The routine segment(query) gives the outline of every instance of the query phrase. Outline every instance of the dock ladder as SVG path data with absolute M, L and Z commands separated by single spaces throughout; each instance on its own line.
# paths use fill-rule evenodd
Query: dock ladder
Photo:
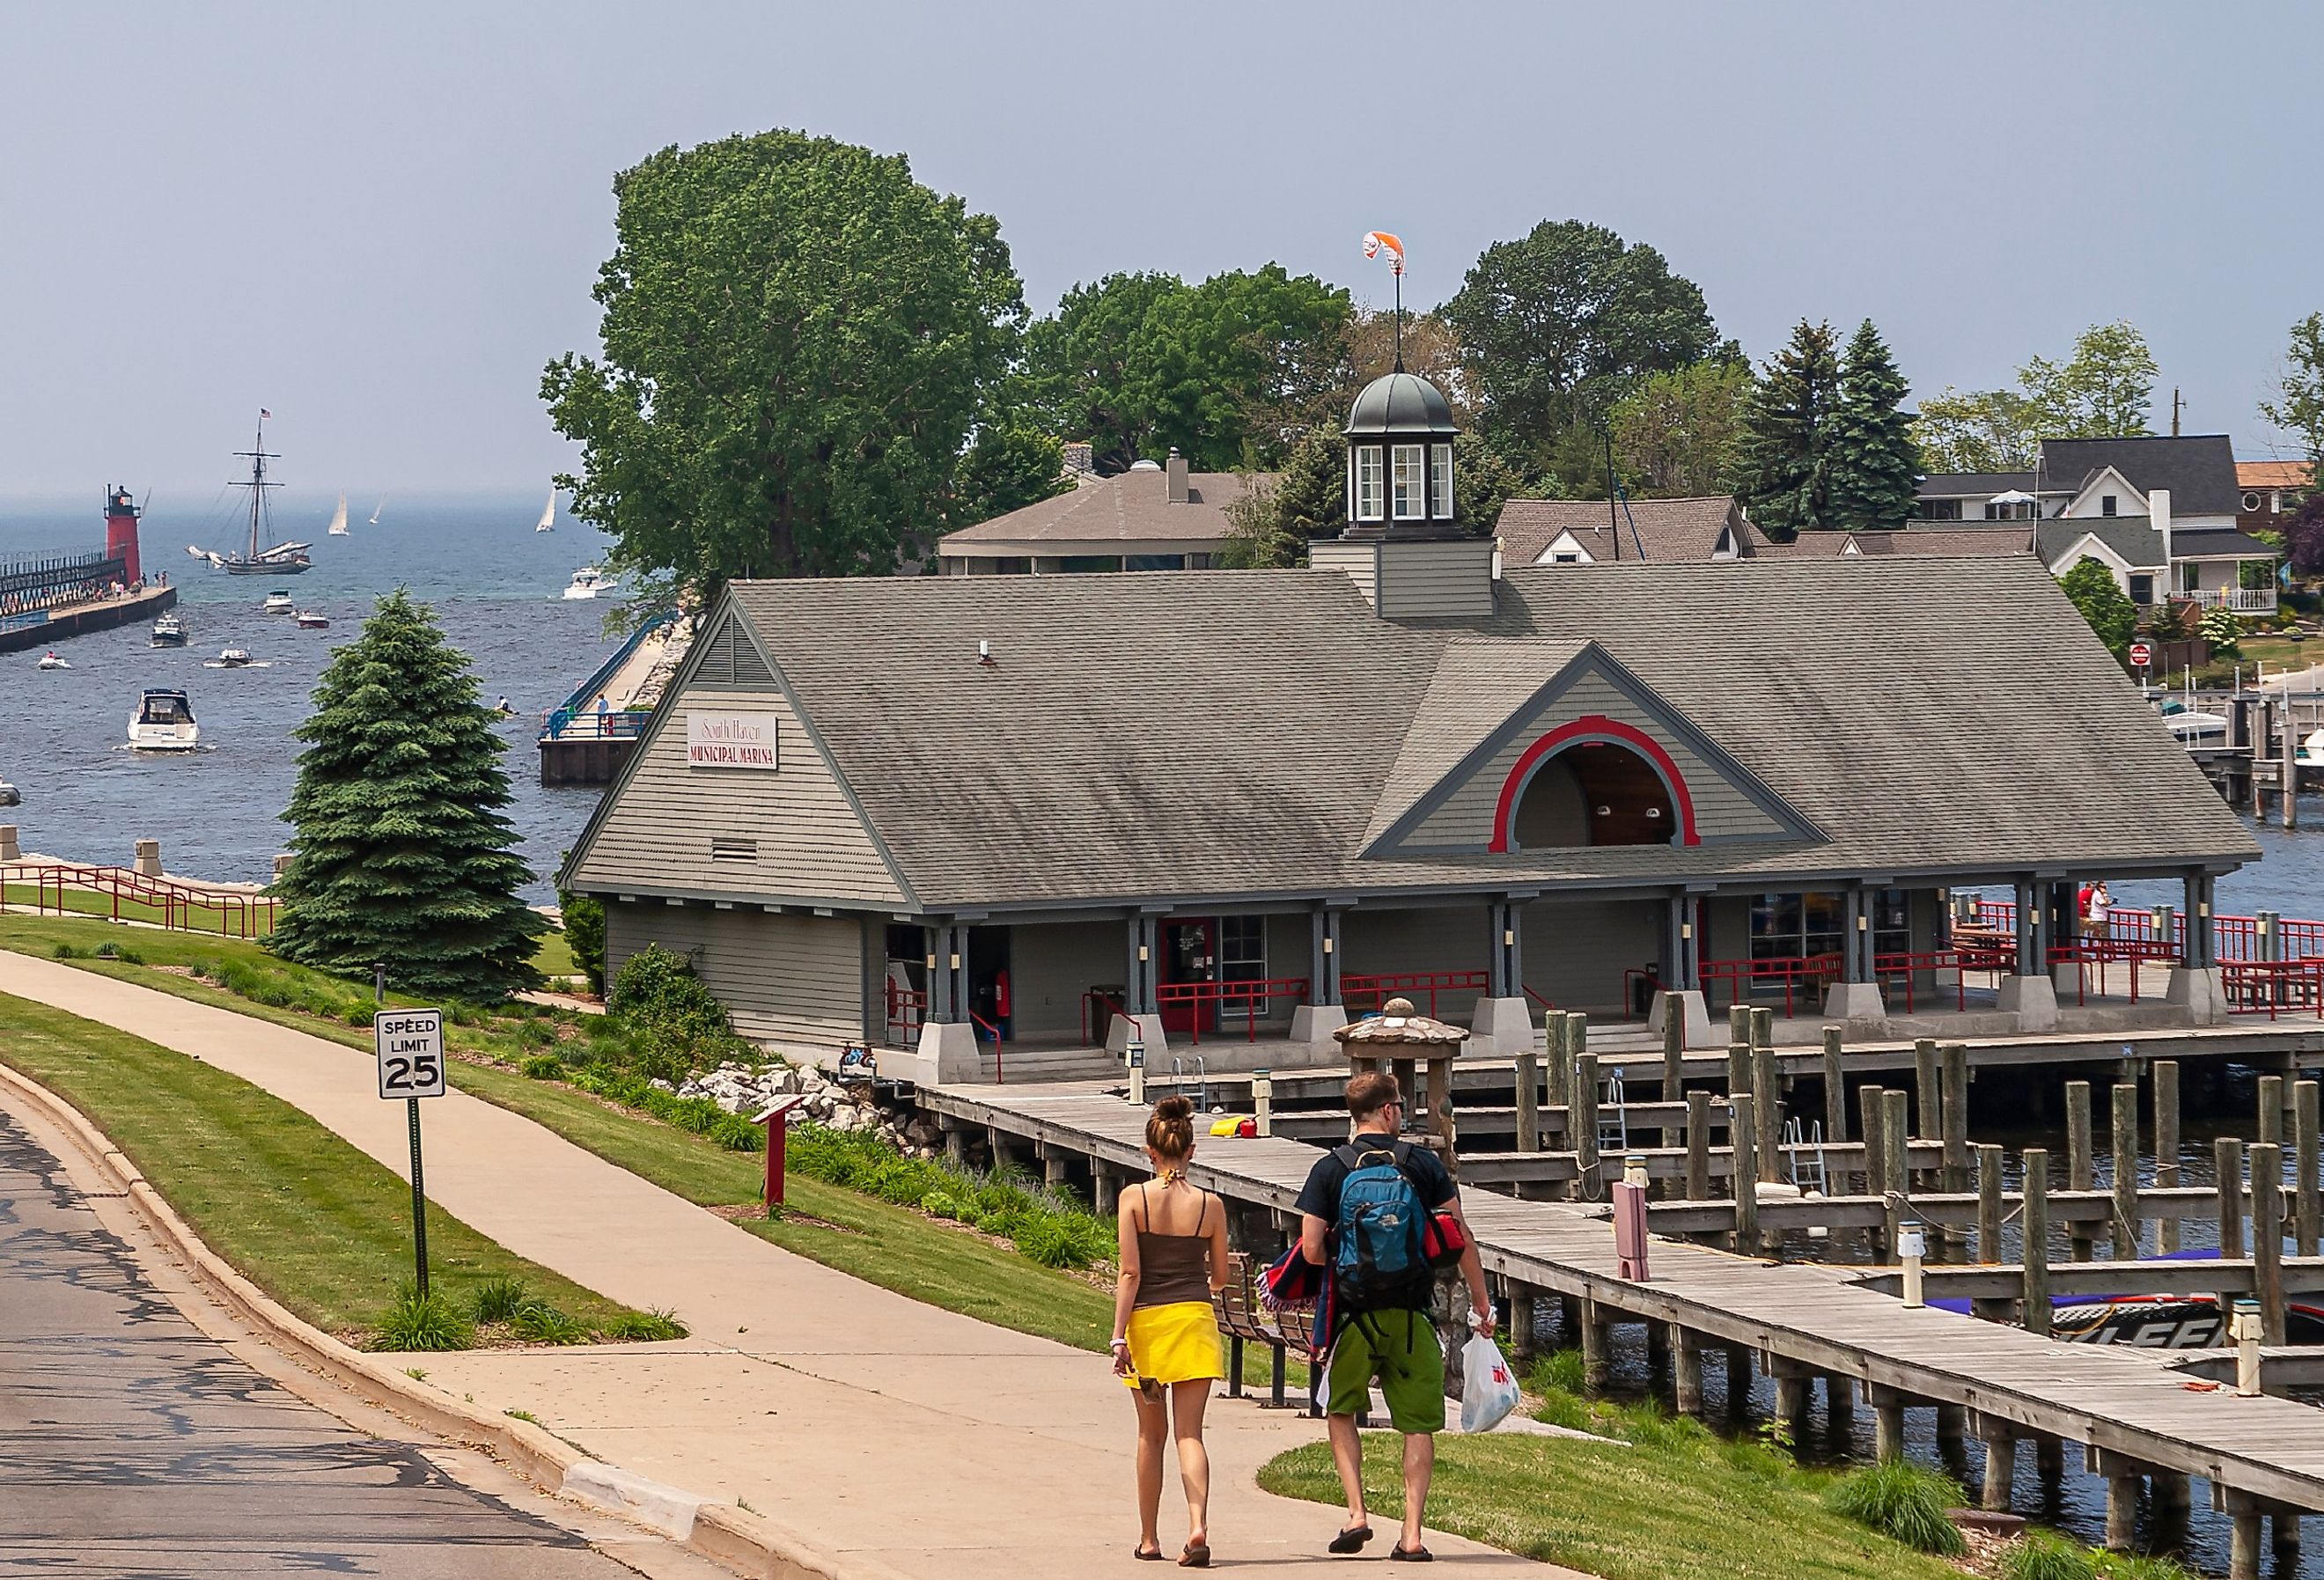
M 1597 1138 L 1599 1156 L 1618 1158 L 1628 1151 L 1629 1145 L 1624 1084 L 1621 1069 L 1615 1066 L 1601 1081 L 1600 1101 L 1597 1117 Z
M 1782 1144 L 1786 1153 L 1790 1182 L 1804 1195 L 1812 1190 L 1820 1195 L 1829 1195 L 1829 1175 L 1821 1121 L 1805 1122 L 1796 1116 L 1786 1121 L 1783 1128 Z

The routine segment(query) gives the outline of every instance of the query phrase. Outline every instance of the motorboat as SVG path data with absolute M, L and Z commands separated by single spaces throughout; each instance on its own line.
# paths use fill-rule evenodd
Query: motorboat
M 68 670 L 72 667 L 69 662 L 52 651 L 49 651 L 37 661 L 37 668 L 43 670 Z
M 290 594 L 285 589 L 277 588 L 269 592 L 262 605 L 262 612 L 270 614 L 295 614 L 296 607 Z
M 180 752 L 196 750 L 198 740 L 198 727 L 186 693 L 179 689 L 150 688 L 142 692 L 140 703 L 128 720 L 128 740 L 132 750 Z
M 221 651 L 216 662 L 218 667 L 230 668 L 248 667 L 253 661 L 252 654 L 246 650 L 237 647 L 227 647 Z
M 603 593 L 611 591 L 616 585 L 615 578 L 606 575 L 595 566 L 586 566 L 574 572 L 562 596 L 567 599 L 580 599 L 595 598 Z
M 2223 716 L 2194 709 L 2175 699 L 2165 698 L 2159 703 L 2160 714 L 2166 726 L 2181 744 L 2190 747 L 2225 744 L 2230 721 Z
M 5 780 L 0 780 L 0 807 L 13 807 L 20 804 L 21 797 L 17 788 Z
M 150 645 L 156 647 L 184 647 L 188 641 L 188 633 L 182 619 L 174 612 L 164 612 L 153 624 L 151 632 Z
M 330 622 L 327 616 L 318 612 L 300 610 L 295 614 L 295 624 L 299 629 L 318 630 L 329 628 Z

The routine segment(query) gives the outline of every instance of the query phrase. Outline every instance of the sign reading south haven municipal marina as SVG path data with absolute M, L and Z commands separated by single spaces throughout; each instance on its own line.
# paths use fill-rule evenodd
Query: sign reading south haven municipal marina
M 733 768 L 772 771 L 778 768 L 778 716 L 769 713 L 706 713 L 690 711 L 686 715 L 687 767 Z

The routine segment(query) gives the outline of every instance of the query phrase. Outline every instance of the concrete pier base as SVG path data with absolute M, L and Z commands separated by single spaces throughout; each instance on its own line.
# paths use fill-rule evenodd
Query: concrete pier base
M 2181 966 L 2171 969 L 2165 993 L 2165 1003 L 2185 1011 L 2189 1025 L 2216 1026 L 2227 1023 L 2227 1005 L 2220 972 L 2217 967 L 2197 968 Z
M 1704 994 L 1701 990 L 1667 990 L 1656 993 L 1646 1021 L 1649 1031 L 1659 1039 L 1674 1005 L 1683 1017 L 1684 1048 L 1724 1048 L 1724 1036 L 1714 1032 L 1708 1013 Z
M 150 878 L 158 878 L 163 875 L 160 842 L 154 839 L 139 839 L 134 842 L 134 870 L 138 875 Z
M 1148 1012 L 1133 1015 L 1116 1014 L 1109 1025 L 1106 1046 L 1109 1052 L 1119 1058 L 1124 1056 L 1134 1028 L 1146 1050 L 1146 1067 L 1149 1073 L 1157 1067 L 1167 1054 L 1167 1038 L 1158 1013 Z
M 2058 1004 L 2054 984 L 2049 976 L 2006 975 L 2001 981 L 1997 1000 L 1999 1011 L 2017 1016 L 2017 1031 L 2022 1034 L 2041 1034 L 2055 1030 L 2058 1023 Z
M 17 825 L 0 825 L 0 861 L 14 862 L 23 859 Z
M 1350 1023 L 1344 1004 L 1303 1004 L 1295 1008 L 1289 1033 L 1290 1041 L 1327 1049 L 1336 1046 L 1332 1036 L 1333 1031 Z
M 1849 1031 L 1860 1035 L 1886 1036 L 1888 1030 L 1888 1019 L 1882 993 L 1877 983 L 1833 983 L 1826 991 L 1822 1017 L 1827 1021 L 1844 1024 Z
M 1499 1058 L 1511 1058 L 1536 1048 L 1536 1030 L 1527 1001 L 1524 997 L 1480 999 L 1475 1010 L 1468 1051 Z
M 911 1050 L 881 1050 L 879 1058 L 881 1076 L 909 1080 L 918 1085 L 973 1084 L 983 1079 L 982 1056 L 971 1023 L 923 1023 L 918 1045 Z

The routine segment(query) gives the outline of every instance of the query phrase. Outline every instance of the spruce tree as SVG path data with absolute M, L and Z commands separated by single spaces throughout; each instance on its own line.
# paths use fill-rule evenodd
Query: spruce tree
M 540 984 L 530 957 L 546 924 L 517 895 L 531 874 L 513 850 L 514 830 L 502 810 L 512 800 L 498 740 L 464 655 L 447 646 L 429 609 L 401 588 L 381 601 L 355 642 L 336 651 L 312 694 L 316 710 L 293 734 L 308 744 L 285 821 L 293 825 L 292 862 L 273 890 L 286 902 L 272 947 L 286 959 L 346 975 L 368 975 L 375 962 L 386 962 L 391 984 L 421 997 L 484 1003 Z
M 1784 349 L 1769 359 L 1747 406 L 1738 467 L 1742 496 L 1753 524 L 1776 541 L 1790 541 L 1798 531 L 1835 527 L 1830 498 L 1831 422 L 1839 399 L 1840 366 L 1830 323 L 1811 324 L 1803 319 Z
M 1909 389 L 1872 321 L 1863 321 L 1847 347 L 1840 377 L 1840 398 L 1830 426 L 1830 499 L 1834 525 L 1846 529 L 1888 529 L 1901 526 L 1914 513 L 1922 462 L 1901 405 Z

